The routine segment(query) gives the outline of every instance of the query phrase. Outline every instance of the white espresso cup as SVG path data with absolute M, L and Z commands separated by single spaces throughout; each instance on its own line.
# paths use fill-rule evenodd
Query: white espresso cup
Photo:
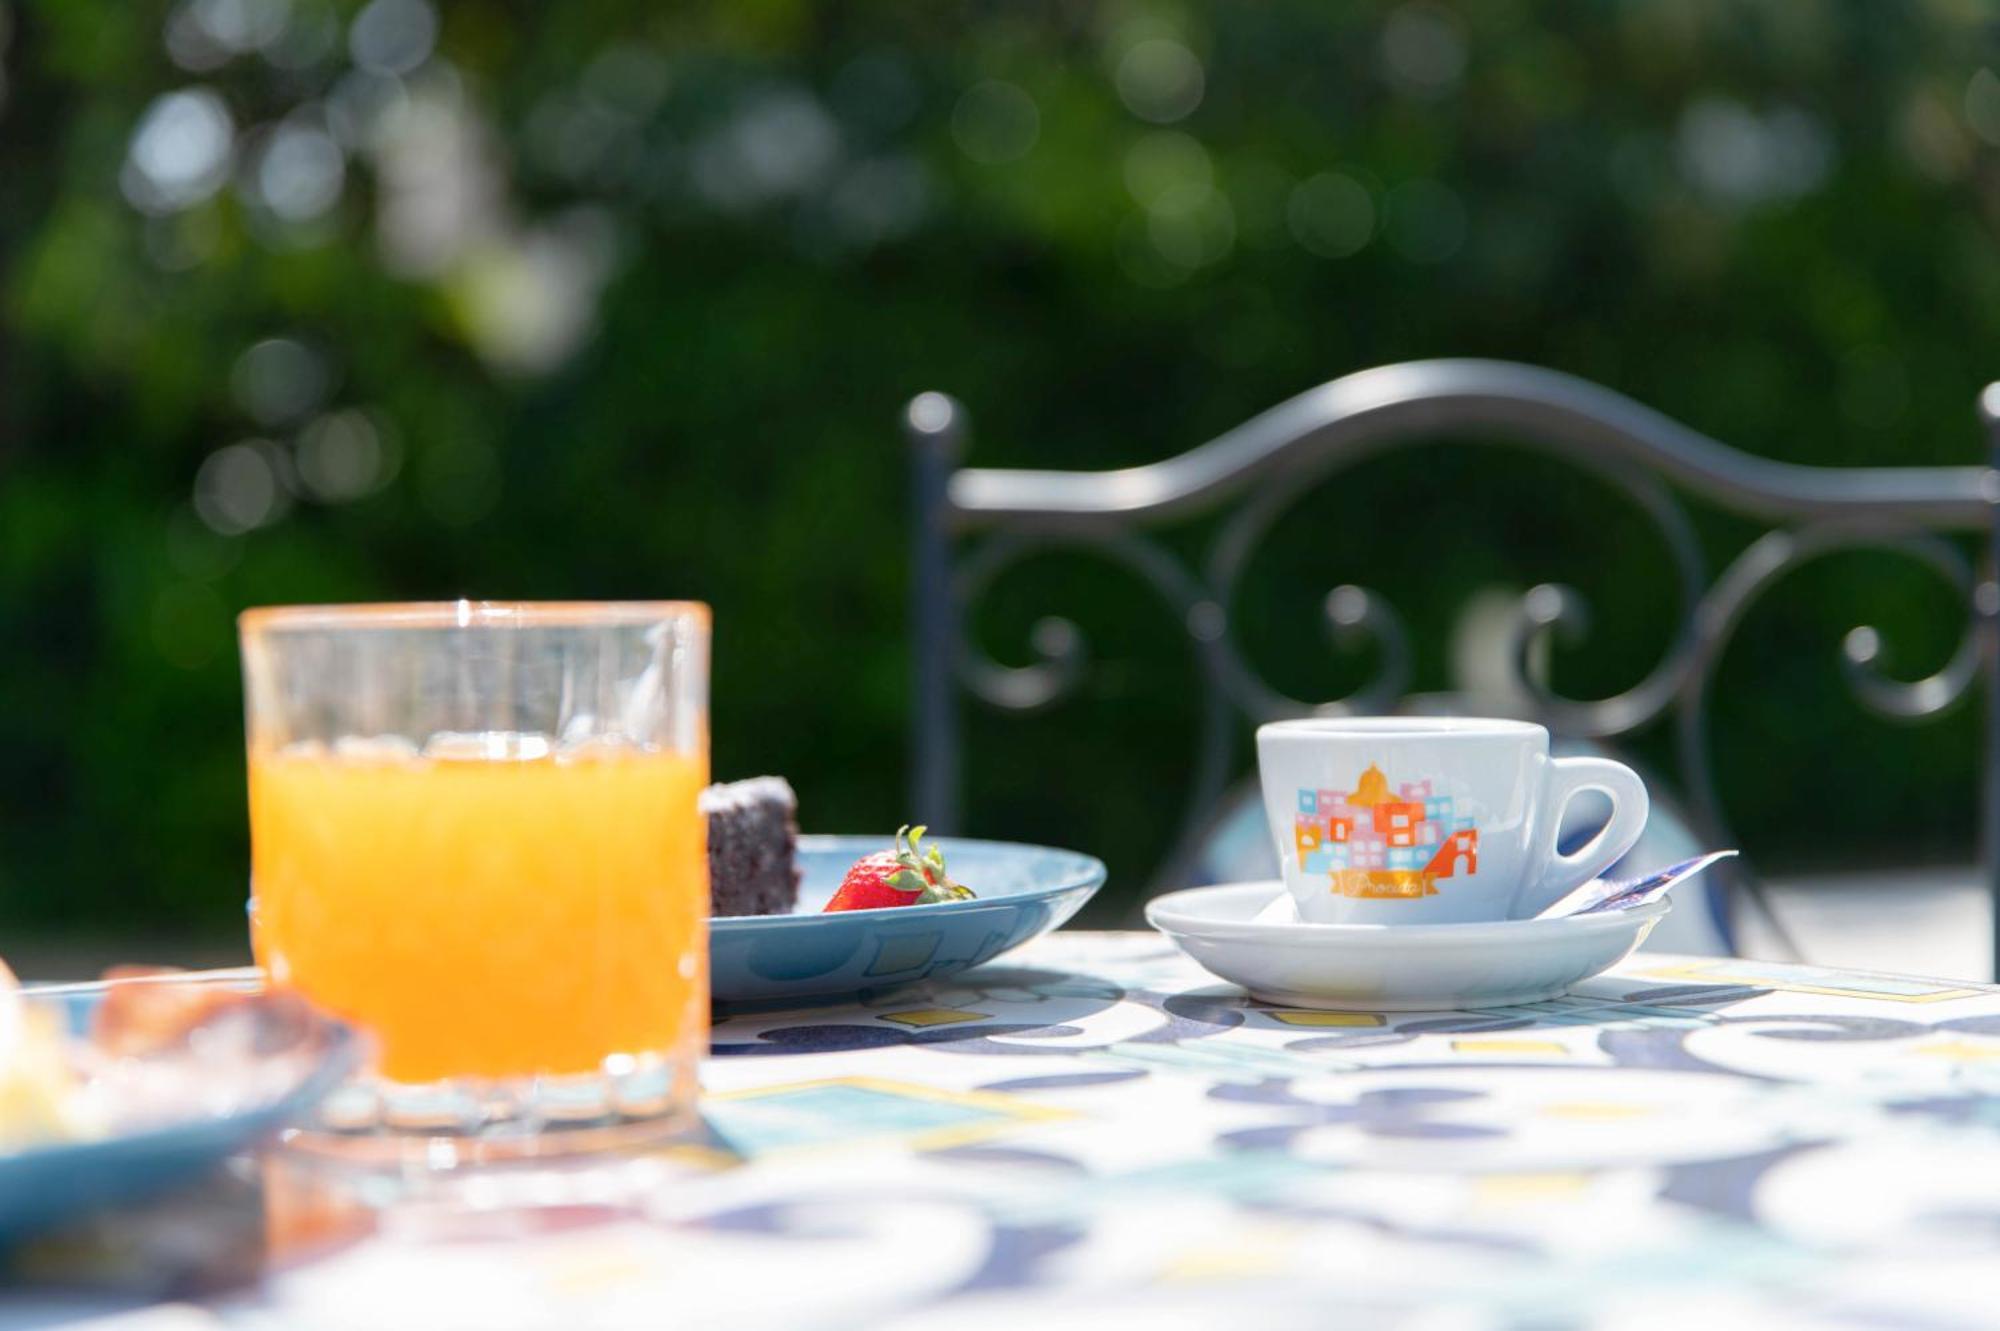
M 1383 717 L 1297 720 L 1266 724 L 1257 730 L 1258 761 L 1266 811 L 1287 887 L 1303 921 L 1348 924 L 1423 924 L 1527 918 L 1610 866 L 1638 840 L 1648 816 L 1648 797 L 1643 782 L 1631 768 L 1603 758 L 1551 758 L 1547 729 L 1531 723 L 1500 719 Z M 1613 809 L 1608 823 L 1586 846 L 1566 856 L 1557 847 L 1563 811 L 1574 795 L 1593 790 L 1608 795 Z

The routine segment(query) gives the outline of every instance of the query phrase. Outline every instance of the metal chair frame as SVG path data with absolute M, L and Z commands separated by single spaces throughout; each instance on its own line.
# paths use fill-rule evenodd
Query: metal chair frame
M 1377 676 L 1347 697 L 1315 704 L 1276 692 L 1243 657 L 1230 633 L 1233 598 L 1247 560 L 1304 477 L 1315 480 L 1400 444 L 1447 435 L 1527 447 L 1568 459 L 1631 497 L 1666 541 L 1684 595 L 1671 647 L 1643 680 L 1617 695 L 1589 702 L 1557 696 L 1528 667 L 1538 642 L 1581 625 L 1584 607 L 1573 590 L 1544 583 L 1523 596 L 1513 632 L 1512 669 L 1535 717 L 1559 734 L 1602 739 L 1626 734 L 1671 713 L 1681 782 L 1701 834 L 1731 845 L 1706 736 L 1712 674 L 1748 608 L 1787 572 L 1830 553 L 1857 548 L 1895 550 L 1922 561 L 1959 590 L 1969 617 L 1954 655 L 1932 676 L 1908 682 L 1882 674 L 1880 633 L 1863 624 L 1842 641 L 1842 672 L 1861 701 L 1883 715 L 1906 720 L 1937 716 L 1983 679 L 1986 697 L 1980 851 L 1982 879 L 1995 904 L 1994 954 L 2000 963 L 2000 591 L 1992 567 L 2000 536 L 2000 383 L 1981 394 L 1988 466 L 1832 469 L 1773 461 L 1733 449 L 1609 389 L 1560 373 L 1515 363 L 1461 359 L 1403 363 L 1353 373 L 1303 393 L 1211 441 L 1156 463 L 1104 472 L 959 468 L 969 428 L 965 408 L 940 392 L 919 395 L 904 413 L 914 468 L 912 813 L 941 832 L 958 826 L 959 687 L 1002 709 L 1045 707 L 1076 687 L 1086 667 L 1082 632 L 1066 620 L 1044 619 L 1032 634 L 1033 665 L 1003 667 L 967 640 L 965 618 L 995 574 L 1027 553 L 1053 546 L 1084 546 L 1135 571 L 1179 617 L 1198 659 L 1204 693 L 1193 780 L 1180 833 L 1157 878 L 1172 884 L 1198 848 L 1199 829 L 1226 790 L 1235 728 L 1281 716 L 1389 712 L 1407 696 L 1408 635 L 1380 596 L 1348 584 L 1329 593 L 1325 612 L 1343 644 L 1371 638 L 1382 650 Z M 1769 526 L 1711 579 L 1676 488 Z M 1228 510 L 1201 567 L 1193 568 L 1146 533 L 1157 525 Z M 1981 550 L 1978 571 L 1946 533 L 1973 533 Z

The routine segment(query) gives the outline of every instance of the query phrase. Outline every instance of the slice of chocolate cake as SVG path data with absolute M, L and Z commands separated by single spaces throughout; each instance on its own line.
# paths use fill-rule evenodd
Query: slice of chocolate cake
M 701 793 L 699 809 L 707 817 L 712 916 L 789 914 L 795 907 L 798 895 L 796 795 L 782 777 L 768 776 L 709 787 Z

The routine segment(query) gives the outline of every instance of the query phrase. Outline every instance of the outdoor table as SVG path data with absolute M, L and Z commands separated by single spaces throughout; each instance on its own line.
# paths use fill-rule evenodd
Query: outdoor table
M 1275 1008 L 1214 980 L 1152 934 L 1058 933 L 965 976 L 857 1005 L 726 1016 L 715 1025 L 700 1142 L 585 1164 L 342 1183 L 274 1151 L 257 1186 L 265 1244 L 253 1283 L 111 1322 L 121 1331 L 192 1331 L 213 1327 L 864 1327 L 903 1331 L 1222 1327 L 1979 1326 L 2000 1315 L 2000 988 L 1736 960 L 1642 954 L 1564 998 L 1523 1007 L 1449 1013 L 1348 1013 Z

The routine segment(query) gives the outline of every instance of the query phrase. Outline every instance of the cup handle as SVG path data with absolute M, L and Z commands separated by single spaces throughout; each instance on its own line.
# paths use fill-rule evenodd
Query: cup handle
M 1607 759 L 1592 757 L 1551 758 L 1543 801 L 1545 825 L 1539 832 L 1548 853 L 1548 866 L 1525 900 L 1515 902 L 1514 918 L 1532 915 L 1603 871 L 1630 850 L 1642 834 L 1648 817 L 1649 799 L 1643 780 L 1629 766 Z M 1557 843 L 1564 811 L 1575 795 L 1590 789 L 1608 795 L 1613 805 L 1609 821 L 1586 845 L 1570 855 L 1559 854 Z

